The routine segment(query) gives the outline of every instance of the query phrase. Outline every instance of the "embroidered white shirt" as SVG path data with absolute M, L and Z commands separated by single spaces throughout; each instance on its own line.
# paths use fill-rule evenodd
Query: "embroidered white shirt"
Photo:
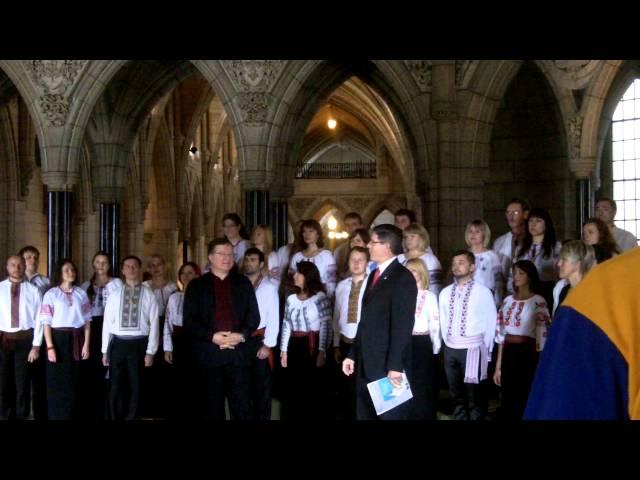
M 94 285 L 94 289 L 95 295 L 92 304 L 92 311 L 91 313 L 93 317 L 104 316 L 104 308 L 109 295 L 112 291 L 122 286 L 122 282 L 119 278 L 113 277 L 107 284 L 100 288 Z M 91 282 L 87 281 L 80 286 L 87 293 L 90 283 Z
M 362 300 L 366 289 L 368 274 L 365 274 L 363 282 L 359 292 L 356 323 L 348 323 L 349 299 L 350 294 L 353 283 L 353 277 L 347 278 L 339 282 L 336 288 L 334 309 L 333 314 L 333 346 L 340 346 L 340 336 L 341 334 L 350 339 L 354 339 L 357 332 L 357 327 L 360 321 L 361 316 Z
M 154 295 L 157 300 L 159 309 L 159 316 L 161 317 L 165 315 L 165 311 L 169 298 L 173 292 L 177 291 L 177 285 L 173 281 L 169 281 L 161 288 L 153 288 L 150 280 L 143 282 L 142 284 L 148 286 L 152 291 Z
M 18 314 L 19 324 L 18 328 L 11 328 L 11 282 L 8 278 L 0 283 L 0 331 L 15 333 L 16 331 L 34 329 L 33 346 L 41 346 L 43 335 L 43 326 L 39 319 L 39 315 L 41 307 L 42 297 L 39 289 L 34 285 L 28 282 L 24 281 L 20 283 L 20 293 Z
M 287 298 L 282 326 L 281 345 L 281 352 L 287 352 L 290 337 L 292 332 L 296 331 L 307 332 L 319 332 L 319 351 L 325 351 L 328 345 L 330 324 L 331 320 L 331 301 L 323 292 L 319 292 L 313 296 L 304 300 L 300 300 L 295 293 L 291 295 Z
M 113 291 L 108 298 L 105 308 L 102 337 L 102 353 L 106 354 L 109 343 L 112 335 L 123 336 L 148 336 L 148 340 L 146 353 L 150 355 L 155 355 L 159 344 L 159 306 L 155 296 L 149 287 L 141 284 L 140 298 L 138 299 L 137 318 L 137 326 L 133 327 L 121 327 L 122 309 L 128 306 L 123 305 L 125 296 L 124 293 L 125 288 L 131 288 L 124 284 L 123 286 Z
M 303 252 L 298 252 L 291 257 L 290 266 L 290 272 L 294 274 L 297 270 L 297 263 L 303 261 L 309 261 L 315 264 L 319 271 L 322 283 L 324 283 L 329 297 L 333 297 L 336 286 L 336 264 L 332 254 L 328 250 L 324 249 L 319 253 L 312 257 L 305 257 Z
M 550 317 L 546 301 L 541 295 L 534 295 L 528 299 L 524 300 L 516 300 L 513 295 L 509 295 L 504 301 L 498 313 L 495 342 L 500 344 L 504 343 L 506 334 L 522 336 L 526 336 L 536 339 L 536 347 L 537 351 L 542 351 L 547 337 L 547 330 L 550 323 Z
M 44 325 L 48 325 L 54 328 L 81 328 L 92 319 L 91 312 L 91 304 L 85 291 L 81 287 L 74 286 L 70 291 L 64 291 L 59 287 L 55 287 L 50 289 L 45 293 L 40 310 L 40 320 Z
M 430 290 L 418 290 L 416 305 L 415 319 L 414 323 L 413 332 L 423 333 L 428 331 L 430 335 L 433 347 L 433 353 L 436 354 L 440 351 L 441 345 L 441 340 L 439 314 L 439 310 L 437 297 Z

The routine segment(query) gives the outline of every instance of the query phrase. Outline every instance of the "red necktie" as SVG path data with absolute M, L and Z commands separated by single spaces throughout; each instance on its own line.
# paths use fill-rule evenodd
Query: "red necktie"
M 380 276 L 380 270 L 379 268 L 376 268 L 375 272 L 374 270 L 373 280 L 372 278 L 371 288 L 373 288 L 378 280 Z
M 20 284 L 12 282 L 11 287 L 11 328 L 19 328 L 19 306 L 20 288 Z

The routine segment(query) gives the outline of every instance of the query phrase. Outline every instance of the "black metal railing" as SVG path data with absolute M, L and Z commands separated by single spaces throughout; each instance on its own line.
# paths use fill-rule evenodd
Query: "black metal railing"
M 296 169 L 296 178 L 313 179 L 336 179 L 359 178 L 376 178 L 376 166 L 375 162 L 349 162 L 347 163 L 317 163 L 298 165 Z

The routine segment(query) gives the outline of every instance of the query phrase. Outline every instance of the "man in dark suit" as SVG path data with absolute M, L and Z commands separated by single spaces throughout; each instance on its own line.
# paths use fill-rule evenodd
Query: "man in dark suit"
M 400 386 L 404 370 L 410 379 L 411 351 L 411 342 L 417 295 L 416 281 L 410 272 L 397 261 L 396 256 L 402 252 L 402 231 L 393 225 L 383 224 L 374 228 L 368 247 L 372 261 L 377 262 L 377 268 L 369 276 L 362 302 L 361 318 L 353 346 L 343 364 L 343 371 L 347 376 L 356 372 L 356 413 L 359 420 L 377 419 L 367 384 L 387 376 L 394 386 Z M 409 401 L 394 408 L 379 417 L 385 420 L 398 420 L 407 418 Z
M 201 384 L 205 390 L 199 397 L 204 398 L 203 414 L 206 419 L 225 420 L 224 399 L 228 396 L 231 419 L 243 420 L 251 418 L 249 398 L 249 376 L 250 362 L 253 352 L 247 341 L 259 325 L 259 312 L 254 289 L 250 281 L 233 268 L 235 264 L 232 244 L 227 239 L 221 238 L 210 242 L 208 257 L 211 267 L 211 271 L 190 282 L 185 293 L 183 317 L 185 331 L 192 341 L 196 364 L 200 371 Z

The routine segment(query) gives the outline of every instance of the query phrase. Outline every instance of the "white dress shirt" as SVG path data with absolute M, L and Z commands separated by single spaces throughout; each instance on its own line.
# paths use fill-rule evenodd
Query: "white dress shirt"
M 638 242 L 635 236 L 630 232 L 620 228 L 614 226 L 612 230 L 612 234 L 614 238 L 620 251 L 623 252 L 629 250 L 638 246 Z
M 257 301 L 260 315 L 260 321 L 258 329 L 265 328 L 265 333 L 263 343 L 267 347 L 272 348 L 276 346 L 277 342 L 277 338 L 279 331 L 279 305 L 278 284 L 268 277 L 262 277 L 255 291 Z
M 125 326 L 121 324 L 123 308 L 128 308 L 128 305 L 123 305 L 125 296 L 124 294 L 125 288 L 130 288 L 126 283 L 120 288 L 115 290 L 109 295 L 105 308 L 102 337 L 102 353 L 106 354 L 112 335 L 123 336 L 148 336 L 148 341 L 146 353 L 149 355 L 155 355 L 159 344 L 159 307 L 158 302 L 150 288 L 145 285 L 141 285 L 140 296 L 138 300 L 137 321 L 137 326 L 133 327 L 129 326 Z
M 11 328 L 11 282 L 8 278 L 0 283 L 0 331 L 14 333 L 19 331 L 33 329 L 34 331 L 32 346 L 41 346 L 43 335 L 43 327 L 39 319 L 42 297 L 39 289 L 31 283 L 24 281 L 20 283 L 20 291 L 18 315 L 19 315 L 19 328 Z
M 173 334 L 174 326 L 183 326 L 183 308 L 184 294 L 180 291 L 175 291 L 169 298 L 167 305 L 166 312 L 163 335 L 163 348 L 165 352 L 169 352 L 173 351 L 172 334 Z
M 92 319 L 91 311 L 92 307 L 86 292 L 82 288 L 75 286 L 69 291 L 65 291 L 59 286 L 49 289 L 44 295 L 40 311 L 40 320 L 44 325 L 48 325 L 54 328 L 81 328 Z

